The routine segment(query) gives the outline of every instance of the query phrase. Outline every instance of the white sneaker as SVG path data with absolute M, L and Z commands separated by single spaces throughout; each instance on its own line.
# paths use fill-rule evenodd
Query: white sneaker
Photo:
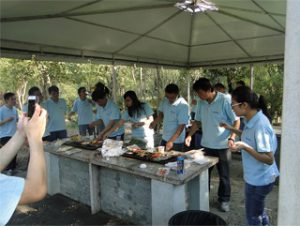
M 230 211 L 230 207 L 229 202 L 221 202 L 220 209 L 224 212 L 229 212 Z

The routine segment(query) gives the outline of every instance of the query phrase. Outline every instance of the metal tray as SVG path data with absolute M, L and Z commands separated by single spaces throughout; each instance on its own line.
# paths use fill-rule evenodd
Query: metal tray
M 63 145 L 70 146 L 78 148 L 80 148 L 88 150 L 95 150 L 103 146 L 101 145 L 103 144 L 83 144 L 79 142 L 73 141 L 68 141 L 64 143 L 63 144 Z
M 146 157 L 141 157 L 135 154 L 131 154 L 125 153 L 121 156 L 126 157 L 127 157 L 140 160 L 148 162 L 158 163 L 159 164 L 163 164 L 163 165 L 169 162 L 173 162 L 177 160 L 177 156 L 170 156 L 169 158 L 161 160 L 154 160 L 150 158 L 149 159 L 146 155 Z

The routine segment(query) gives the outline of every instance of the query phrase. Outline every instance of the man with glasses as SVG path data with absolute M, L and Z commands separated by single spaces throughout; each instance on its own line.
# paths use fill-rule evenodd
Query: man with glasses
M 204 147 L 204 152 L 208 155 L 214 156 L 220 158 L 217 167 L 220 181 L 218 191 L 218 200 L 220 203 L 220 209 L 227 213 L 230 209 L 229 204 L 231 192 L 229 170 L 229 156 L 228 147 L 230 147 L 234 144 L 235 134 L 225 130 L 224 128 L 220 126 L 220 123 L 226 123 L 233 126 L 235 128 L 239 128 L 240 119 L 233 112 L 230 99 L 220 92 L 216 92 L 208 79 L 204 78 L 201 78 L 193 84 L 193 88 L 201 100 L 198 103 L 196 111 L 195 120 L 192 125 L 192 127 L 185 141 L 187 146 L 190 146 L 191 137 L 198 128 L 196 121 L 201 122 L 202 128 L 202 135 L 201 146 Z M 209 179 L 211 174 L 213 167 L 209 168 Z

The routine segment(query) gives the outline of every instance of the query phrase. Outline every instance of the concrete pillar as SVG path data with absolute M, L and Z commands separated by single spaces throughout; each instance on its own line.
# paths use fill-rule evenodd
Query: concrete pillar
M 252 63 L 250 66 L 250 87 L 253 91 L 254 83 L 254 68 Z
M 153 180 L 152 178 L 151 182 L 151 186 L 152 218 L 152 225 L 167 225 L 170 218 L 176 213 L 186 210 L 187 208 L 186 196 L 185 185 L 179 185 L 177 186 L 159 181 Z
M 89 172 L 90 192 L 90 196 L 91 210 L 92 214 L 94 214 L 100 211 L 101 208 L 100 203 L 100 196 L 101 198 L 100 189 L 100 167 L 97 166 L 90 163 L 89 164 Z
M 300 225 L 300 219 L 299 215 L 300 205 L 300 179 L 299 181 L 300 169 L 300 122 L 299 118 L 300 114 L 300 103 L 299 99 L 300 95 L 300 38 L 300 0 L 287 0 L 286 32 L 285 43 L 285 63 L 284 78 L 283 111 L 282 135 L 281 146 L 281 158 L 280 169 L 281 169 L 279 193 L 279 202 L 278 225 Z
M 209 211 L 209 186 L 208 179 L 209 181 L 208 174 L 208 169 L 204 170 L 201 174 L 190 181 L 188 183 L 189 203 L 188 209 L 197 210 Z
M 53 195 L 59 193 L 60 193 L 61 189 L 60 188 L 60 172 L 59 161 L 59 157 L 47 152 L 45 152 L 45 157 L 47 165 L 47 178 L 48 188 L 47 192 L 49 195 Z

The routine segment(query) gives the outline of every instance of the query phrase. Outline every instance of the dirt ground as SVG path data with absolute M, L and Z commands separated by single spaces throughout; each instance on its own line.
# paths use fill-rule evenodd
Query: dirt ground
M 131 224 L 106 213 L 101 212 L 95 215 L 91 215 L 89 207 L 79 203 L 61 195 L 55 195 L 53 196 L 48 196 L 43 200 L 37 203 L 30 205 L 19 206 L 15 212 L 8 225 L 127 225 Z M 212 212 L 220 216 L 230 225 L 245 225 L 244 202 L 244 185 L 242 175 L 242 170 L 241 159 L 239 155 L 234 155 L 231 164 L 231 180 L 232 188 L 231 211 L 227 213 L 219 212 L 218 207 L 217 196 L 218 180 L 215 168 L 212 178 L 210 200 L 210 207 Z M 270 217 L 272 225 L 277 225 L 278 193 L 278 186 L 275 186 L 272 192 L 268 196 L 266 202 L 266 209 Z M 18 164 L 17 175 L 20 176 L 25 177 L 26 173 L 26 166 L 28 159 L 28 152 L 24 150 L 18 154 Z

